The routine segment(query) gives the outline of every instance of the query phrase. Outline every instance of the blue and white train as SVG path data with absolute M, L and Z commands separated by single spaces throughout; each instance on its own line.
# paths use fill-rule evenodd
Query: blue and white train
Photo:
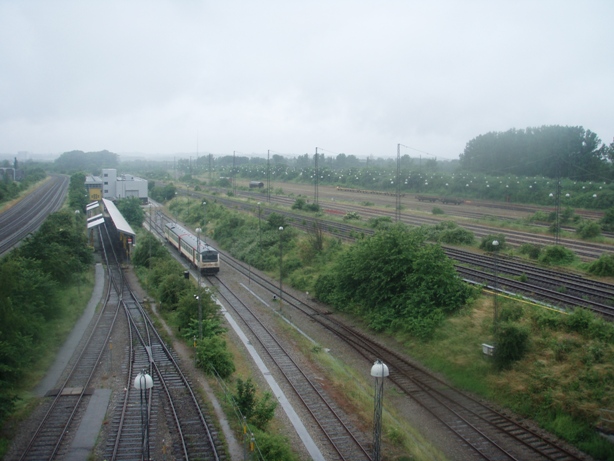
M 220 268 L 219 253 L 212 247 L 200 240 L 186 229 L 176 223 L 168 222 L 165 227 L 165 239 L 172 245 L 198 269 L 205 275 L 218 273 Z

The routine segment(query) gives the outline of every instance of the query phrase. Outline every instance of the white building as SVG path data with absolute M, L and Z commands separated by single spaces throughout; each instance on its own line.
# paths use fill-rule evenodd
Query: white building
M 148 203 L 148 181 L 129 174 L 124 174 L 118 175 L 116 169 L 102 169 L 102 177 L 90 176 L 86 176 L 86 187 L 89 192 L 91 200 L 99 200 L 102 198 L 113 200 L 121 199 L 131 197 L 136 197 L 143 203 Z

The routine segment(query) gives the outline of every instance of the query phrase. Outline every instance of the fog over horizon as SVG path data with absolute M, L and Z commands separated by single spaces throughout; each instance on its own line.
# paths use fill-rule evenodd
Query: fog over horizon
M 330 157 L 342 153 L 359 157 L 395 157 L 398 143 L 404 156 L 456 160 L 468 141 L 482 134 L 549 125 L 581 126 L 596 133 L 606 145 L 613 141 L 614 64 L 610 49 L 614 39 L 614 2 L 603 0 L 578 2 L 548 0 L 508 2 L 435 0 L 431 2 L 397 0 L 375 3 L 364 0 L 293 2 L 278 0 L 249 1 L 243 0 L 184 2 L 153 0 L 80 2 L 73 0 L 15 2 L 0 0 L 0 61 L 3 71 L 0 81 L 0 158 L 27 157 L 78 150 L 89 152 L 108 150 L 121 156 L 166 159 L 212 154 L 266 157 L 267 152 L 290 157 L 321 152 Z

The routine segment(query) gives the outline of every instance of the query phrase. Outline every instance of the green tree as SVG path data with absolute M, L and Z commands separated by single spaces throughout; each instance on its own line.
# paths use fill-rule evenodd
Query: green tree
M 591 263 L 588 269 L 588 272 L 594 275 L 608 277 L 614 276 L 614 255 L 610 254 L 602 254 L 599 259 Z
M 455 311 L 465 303 L 471 291 L 459 278 L 452 263 L 439 245 L 426 243 L 426 234 L 423 229 L 408 230 L 405 226 L 395 225 L 358 242 L 340 257 L 335 269 L 334 294 L 328 296 L 340 310 L 350 310 L 353 306 L 365 315 L 371 327 L 377 330 L 388 328 L 410 331 L 421 336 L 428 336 L 436 324 L 447 314 Z
M 64 210 L 50 215 L 35 234 L 27 239 L 19 249 L 20 254 L 27 258 L 31 258 L 41 262 L 41 269 L 50 274 L 57 282 L 66 283 L 73 280 L 74 276 L 82 271 L 84 267 L 92 262 L 93 257 L 87 245 L 87 238 L 80 224 L 79 218 L 72 212 Z
M 595 133 L 582 127 L 558 126 L 544 126 L 523 130 L 512 129 L 505 132 L 490 132 L 479 136 L 469 141 L 460 157 L 460 167 L 470 172 L 497 175 L 511 174 L 529 176 L 544 175 L 551 178 L 564 177 L 576 180 L 586 180 L 603 177 L 603 171 L 608 170 L 607 157 L 609 151 L 601 142 Z
M 291 208 L 294 209 L 298 210 L 302 210 L 304 209 L 306 205 L 306 201 L 304 198 L 300 197 L 298 198 L 297 198 Z
M 168 255 L 168 252 L 164 246 L 150 233 L 146 233 L 139 236 L 139 243 L 134 250 L 132 254 L 132 261 L 134 265 L 146 267 L 150 268 L 153 267 L 153 261 L 159 260 L 159 258 L 163 258 Z
M 275 410 L 277 406 L 277 402 L 272 399 L 272 394 L 266 391 L 260 399 L 256 394 L 256 387 L 250 377 L 245 382 L 238 377 L 236 386 L 237 390 L 236 394 L 233 396 L 236 404 L 242 414 L 250 424 L 252 424 L 261 430 L 265 429 L 268 423 L 274 416 Z
M 497 368 L 502 369 L 510 367 L 512 363 L 522 359 L 526 353 L 529 347 L 529 332 L 526 328 L 514 323 L 508 322 L 501 322 L 498 326 L 496 331 L 495 338 L 496 347 L 495 348 L 494 360 Z
M 131 226 L 137 227 L 141 227 L 143 223 L 145 215 L 139 199 L 135 197 L 129 197 L 124 199 L 120 199 L 117 203 L 117 207 L 122 215 Z
M 198 338 L 200 331 L 198 326 L 199 310 L 199 302 L 197 289 L 184 292 L 178 303 L 177 316 L 178 327 L 182 330 L 183 336 L 189 339 L 196 335 Z M 222 325 L 222 316 L 218 307 L 211 297 L 211 293 L 207 290 L 201 290 L 200 297 L 200 308 L 202 315 L 202 327 L 203 337 L 209 337 L 221 334 L 226 330 Z
M 600 225 L 596 222 L 588 220 L 584 220 L 578 225 L 576 229 L 577 234 L 583 239 L 588 239 L 598 237 L 601 233 L 601 229 Z
M 87 171 L 96 174 L 100 174 L 103 168 L 117 168 L 119 156 L 106 150 L 98 152 L 86 152 L 75 150 L 77 151 L 66 152 L 60 155 L 60 157 L 54 161 L 54 169 L 61 172 L 68 173 L 80 171 Z
M 505 249 L 506 245 L 505 238 L 505 234 L 490 234 L 483 237 L 480 244 L 479 248 L 486 251 L 491 252 L 497 251 L 499 252 Z M 495 240 L 499 245 L 494 245 Z
M 603 230 L 606 231 L 610 231 L 614 230 L 614 207 L 612 207 L 607 209 L 604 213 L 604 214 L 599 223 L 601 224 Z
M 69 205 L 72 210 L 78 210 L 82 213 L 85 213 L 86 206 L 88 202 L 88 198 L 87 191 L 85 187 L 85 174 L 81 173 L 76 173 L 72 175 L 70 180 L 68 197 L 69 201 Z
M 180 299 L 183 293 L 193 288 L 192 287 L 191 283 L 182 276 L 176 273 L 173 273 L 164 277 L 158 288 L 158 297 L 164 309 L 172 311 L 177 309 Z
M 197 343 L 197 358 L 199 367 L 209 374 L 215 372 L 223 379 L 230 377 L 235 370 L 232 354 L 227 348 L 225 340 L 219 336 L 205 337 Z

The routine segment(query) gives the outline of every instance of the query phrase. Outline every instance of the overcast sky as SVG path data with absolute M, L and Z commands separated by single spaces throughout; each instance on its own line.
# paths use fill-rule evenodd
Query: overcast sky
M 614 136 L 614 0 L 420 0 L 222 0 L 208 1 L 186 0 L 78 0 L 0 0 L 0 153 L 60 153 L 73 150 L 172 155 L 178 153 L 266 155 L 267 150 L 284 155 L 313 154 L 317 146 L 325 155 L 395 156 L 399 142 L 402 154 L 457 158 L 469 140 L 487 132 L 547 125 L 584 126 L 609 144 Z

